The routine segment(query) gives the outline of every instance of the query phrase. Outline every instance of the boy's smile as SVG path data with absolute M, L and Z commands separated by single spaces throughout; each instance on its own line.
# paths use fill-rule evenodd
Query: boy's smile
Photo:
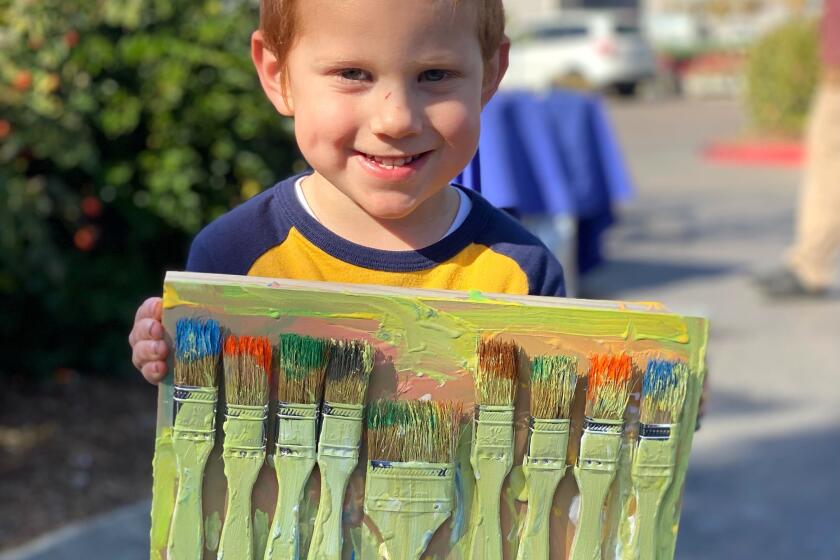
M 489 78 L 485 80 L 485 66 L 477 33 L 477 9 L 474 2 L 461 0 L 455 8 L 450 0 L 427 0 L 407 3 L 403 0 L 305 0 L 298 9 L 298 31 L 286 61 L 286 96 L 266 82 L 270 55 L 254 56 L 264 87 L 279 111 L 294 116 L 298 147 L 315 171 L 302 185 L 308 202 L 320 221 L 333 232 L 359 244 L 386 249 L 419 248 L 439 240 L 457 213 L 458 197 L 447 185 L 470 161 L 478 143 L 480 110 L 495 90 L 500 65 L 498 55 L 487 65 Z M 274 78 L 279 80 L 281 65 L 276 64 Z M 260 38 L 255 33 L 255 49 Z

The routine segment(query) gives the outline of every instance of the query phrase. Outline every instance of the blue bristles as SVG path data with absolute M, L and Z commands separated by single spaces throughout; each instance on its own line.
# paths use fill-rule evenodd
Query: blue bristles
M 180 318 L 176 324 L 175 348 L 177 360 L 185 362 L 195 361 L 208 356 L 218 356 L 221 351 L 221 337 L 220 326 L 217 321 L 210 319 Z
M 642 390 L 641 419 L 642 423 L 669 423 L 680 414 L 685 397 L 688 374 L 687 365 L 681 361 L 658 359 L 651 359 L 648 363 L 644 378 Z

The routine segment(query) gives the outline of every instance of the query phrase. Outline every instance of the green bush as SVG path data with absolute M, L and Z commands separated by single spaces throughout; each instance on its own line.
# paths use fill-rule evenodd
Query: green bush
M 148 294 L 159 293 L 164 269 L 183 269 L 189 239 L 202 225 L 289 172 L 299 157 L 293 143 L 291 122 L 281 119 L 264 97 L 249 59 L 249 37 L 257 22 L 257 4 L 244 0 L 0 0 L 0 327 L 0 372 L 27 375 L 49 373 L 59 367 L 108 372 L 130 369 L 126 336 L 137 305 Z
M 756 43 L 751 49 L 747 73 L 746 99 L 749 112 L 754 126 L 761 131 L 789 135 L 800 135 L 810 106 L 818 74 L 818 36 L 816 24 L 812 21 L 799 20 L 789 23 L 771 32 Z

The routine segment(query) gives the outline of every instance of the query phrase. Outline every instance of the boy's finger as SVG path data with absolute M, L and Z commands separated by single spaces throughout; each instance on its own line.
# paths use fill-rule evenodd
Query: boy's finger
M 156 385 L 161 381 L 162 381 L 166 374 L 166 364 L 162 361 L 156 361 L 145 364 L 141 370 L 141 373 L 148 382 Z
M 161 340 L 140 340 L 134 347 L 132 357 L 132 361 L 136 368 L 142 371 L 148 363 L 166 360 L 168 353 L 168 349 L 165 343 Z
M 162 301 L 160 297 L 150 297 L 143 302 L 136 312 L 135 323 L 144 318 L 156 318 L 160 321 L 162 309 Z
M 134 326 L 129 341 L 135 344 L 139 343 L 145 340 L 163 340 L 163 328 L 160 322 L 152 318 L 147 318 L 139 320 Z

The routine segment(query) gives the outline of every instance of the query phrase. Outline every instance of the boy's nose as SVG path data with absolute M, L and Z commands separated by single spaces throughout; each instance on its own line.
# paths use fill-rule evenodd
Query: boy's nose
M 393 138 L 401 138 L 419 134 L 422 129 L 422 115 L 420 110 L 415 107 L 410 96 L 390 89 L 388 92 L 374 100 L 375 105 L 371 121 L 371 128 L 374 134 L 386 136 Z

